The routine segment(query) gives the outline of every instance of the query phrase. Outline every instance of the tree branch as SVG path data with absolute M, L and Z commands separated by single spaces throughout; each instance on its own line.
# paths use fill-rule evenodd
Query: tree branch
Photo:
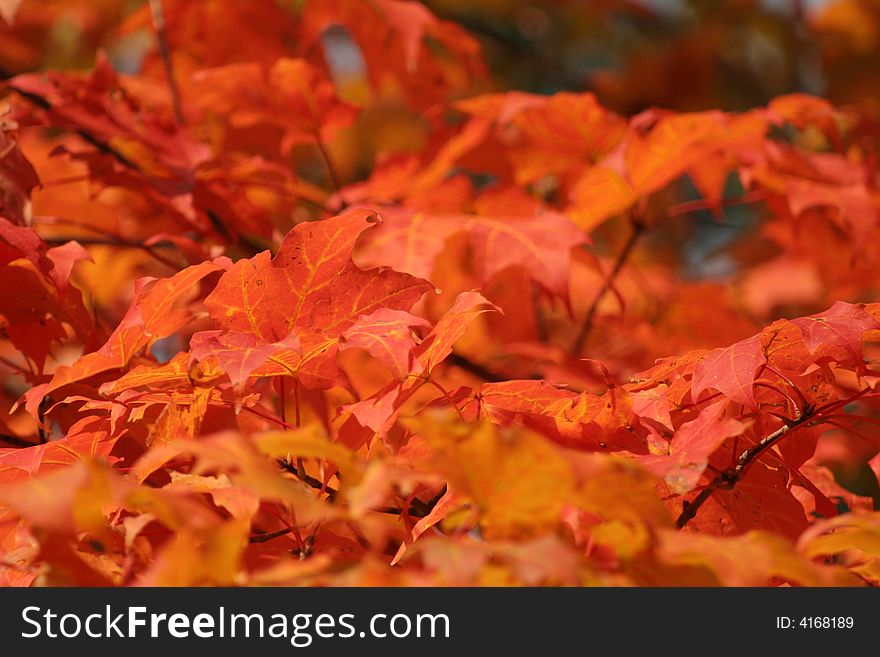
M 698 495 L 692 502 L 686 503 L 676 522 L 676 526 L 680 529 L 687 525 L 690 520 L 694 518 L 703 504 L 719 489 L 732 489 L 742 478 L 750 466 L 756 461 L 758 457 L 784 437 L 788 433 L 812 419 L 815 413 L 814 409 L 807 407 L 801 416 L 793 420 L 787 420 L 785 424 L 763 438 L 756 444 L 748 448 L 741 453 L 733 466 L 719 473 Z

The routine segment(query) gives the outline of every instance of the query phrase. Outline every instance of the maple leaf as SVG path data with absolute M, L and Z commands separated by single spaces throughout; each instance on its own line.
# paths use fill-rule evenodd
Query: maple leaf
M 415 2 L 405 2 L 398 0 L 377 0 L 377 5 L 385 15 L 391 27 L 401 34 L 405 58 L 406 68 L 412 72 L 416 70 L 422 43 L 427 28 L 436 22 L 435 18 L 425 6 Z
M 189 383 L 191 359 L 189 354 L 181 352 L 177 354 L 166 363 L 161 364 L 153 363 L 137 365 L 115 380 L 104 383 L 99 389 L 100 394 L 109 396 L 118 394 L 134 388 L 152 386 L 155 390 L 164 385 L 172 386 Z
M 723 142 L 724 117 L 720 112 L 712 111 L 703 113 L 675 114 L 664 115 L 660 112 L 649 110 L 631 120 L 625 155 L 626 174 L 634 189 L 643 194 L 659 190 L 696 163 Z
M 191 139 L 176 126 L 160 117 L 142 112 L 141 104 L 131 91 L 127 90 L 105 55 L 100 53 L 93 71 L 87 76 L 74 76 L 59 72 L 45 74 L 26 74 L 15 77 L 9 84 L 13 90 L 39 99 L 53 121 L 63 128 L 80 131 L 94 141 L 98 141 L 104 151 L 110 151 L 122 164 L 129 163 L 135 170 L 163 178 L 167 186 L 178 187 L 186 184 L 188 176 L 184 174 L 208 157 L 208 150 Z M 182 179 L 174 181 L 175 172 Z M 147 178 L 153 185 L 157 182 Z
M 417 352 L 416 356 L 428 372 L 452 353 L 453 345 L 462 337 L 472 321 L 478 316 L 492 310 L 499 310 L 476 291 L 460 292 L 452 306 L 438 321 L 429 335 L 425 338 Z
M 705 389 L 714 388 L 733 401 L 752 408 L 757 408 L 753 387 L 756 373 L 767 362 L 762 348 L 760 335 L 753 337 L 724 348 L 720 348 L 706 354 L 694 370 L 692 381 L 692 396 L 697 400 Z
M 53 264 L 50 275 L 60 293 L 64 294 L 69 287 L 69 281 L 74 265 L 78 262 L 83 260 L 93 262 L 92 258 L 88 251 L 76 241 L 71 241 L 62 245 L 47 250 L 46 255 Z
M 410 374 L 420 375 L 420 363 L 414 359 L 413 352 L 417 345 L 417 341 L 410 328 L 418 327 L 432 329 L 430 322 L 404 311 L 381 308 L 372 313 L 362 316 L 340 336 L 340 350 L 358 347 L 364 349 L 387 366 L 399 380 Z
M 268 71 L 256 63 L 237 63 L 199 71 L 193 80 L 197 111 L 208 117 L 224 117 L 230 129 L 244 130 L 258 126 L 277 126 L 282 135 L 280 153 L 289 154 L 296 145 L 332 141 L 342 129 L 351 124 L 357 116 L 355 108 L 337 98 L 332 83 L 326 79 L 308 61 L 283 57 L 276 60 Z
M 38 270 L 46 266 L 44 243 L 35 230 L 29 227 L 17 226 L 7 219 L 0 216 L 0 239 L 2 239 L 2 255 L 3 265 L 21 257 L 27 258 Z
M 484 515 L 482 526 L 488 537 L 507 537 L 542 534 L 560 522 L 563 505 L 575 499 L 575 476 L 570 464 L 553 449 L 548 442 L 537 436 L 524 431 L 502 433 L 490 424 L 460 427 L 435 420 L 427 422 L 409 422 L 409 426 L 421 433 L 436 451 L 437 469 L 445 475 L 456 490 L 472 498 Z
M 806 531 L 799 539 L 797 545 L 799 551 L 809 558 L 826 557 L 847 554 L 855 560 L 853 572 L 871 582 L 880 582 L 880 571 L 878 567 L 880 552 L 877 548 L 878 531 L 880 533 L 880 513 L 850 513 L 849 514 L 821 521 Z M 860 554 L 854 557 L 856 551 Z
M 627 396 L 609 392 L 604 395 L 580 394 L 550 386 L 546 382 L 527 380 L 484 384 L 480 389 L 479 398 L 480 406 L 488 419 L 504 426 L 514 422 L 520 423 L 549 437 L 560 444 L 577 449 L 597 450 L 602 449 L 642 451 L 643 447 L 641 441 L 632 437 L 627 429 L 635 419 Z
M 735 535 L 754 529 L 761 529 L 782 535 L 792 540 L 796 539 L 809 525 L 803 506 L 792 494 L 786 472 L 779 468 L 759 464 L 750 468 L 746 476 L 731 490 L 717 492 L 694 519 L 694 527 L 706 532 L 721 535 Z
M 591 231 L 608 218 L 621 213 L 634 205 L 638 197 L 622 176 L 611 168 L 599 165 L 587 170 L 578 180 L 571 191 L 571 206 L 568 212 L 582 229 Z
M 187 268 L 167 279 L 140 279 L 134 298 L 126 315 L 102 348 L 84 356 L 73 365 L 59 367 L 43 394 L 48 394 L 61 387 L 105 371 L 125 367 L 133 355 L 159 338 L 178 330 L 189 321 L 189 312 L 174 308 L 174 304 L 188 293 L 193 285 L 210 274 L 222 270 L 226 263 L 205 262 Z
M 37 477 L 24 477 L 0 488 L 0 503 L 15 510 L 18 514 L 27 518 L 35 525 L 55 534 L 63 534 L 75 528 L 100 534 L 104 523 L 103 505 L 110 505 L 116 496 L 109 479 L 124 487 L 119 475 L 98 463 L 85 460 L 76 462 L 69 467 L 56 469 Z M 53 492 L 57 486 L 70 492 L 69 496 L 57 496 Z
M 432 286 L 425 281 L 386 268 L 358 269 L 350 259 L 355 241 L 371 225 L 372 212 L 368 210 L 352 210 L 345 214 L 319 222 L 299 224 L 288 234 L 275 257 L 270 260 L 268 252 L 260 253 L 252 259 L 239 261 L 223 276 L 205 302 L 211 316 L 222 329 L 248 331 L 268 341 L 281 340 L 296 329 L 311 330 L 334 338 L 354 323 L 358 317 L 381 308 L 407 310 Z
M 594 93 L 534 94 L 534 57 L 510 62 L 490 38 L 491 80 L 478 41 L 462 26 L 411 0 L 145 2 L 121 19 L 118 2 L 1 3 L 3 68 L 10 71 L 0 133 L 0 583 L 17 586 L 391 585 L 836 586 L 879 582 L 876 436 L 878 382 L 880 197 L 875 188 L 876 118 L 863 100 L 870 76 L 859 72 L 874 44 L 864 3 L 840 2 L 807 21 L 830 72 L 829 100 L 793 93 L 740 113 L 713 109 L 723 79 L 711 78 L 716 39 L 672 39 L 657 57 L 622 62 L 622 75 L 590 74 Z M 538 46 L 547 27 L 562 54 L 583 29 L 556 29 L 569 3 L 545 3 L 525 39 Z M 603 3 L 587 18 L 634 17 L 647 26 L 660 15 L 628 3 Z M 524 17 L 501 6 L 484 14 L 503 32 Z M 76 24 L 78 36 L 57 51 L 60 25 Z M 127 54 L 143 34 L 158 34 L 129 64 Z M 553 66 L 553 86 L 566 87 L 566 66 Z M 681 60 L 696 68 L 666 85 Z M 667 106 L 626 117 L 621 110 Z
M 38 175 L 30 161 L 23 154 L 17 138 L 18 123 L 0 115 L 0 165 L 2 200 L 0 207 L 0 213 L 19 224 L 29 224 L 27 209 L 31 192 L 40 182 Z M 6 9 L 0 5 L 0 12 L 9 23 L 8 4 Z
M 437 215 L 415 212 L 378 209 L 383 221 L 367 240 L 367 247 L 359 257 L 360 261 L 368 264 L 391 263 L 396 269 L 430 279 L 433 272 L 433 266 L 449 238 L 459 232 L 465 232 L 474 251 L 474 258 L 483 284 L 509 267 L 522 267 L 531 278 L 557 297 L 567 301 L 571 261 L 570 252 L 574 246 L 587 243 L 589 239 L 566 216 L 548 211 L 533 217 L 486 217 L 470 215 Z
M 408 378 L 400 382 L 394 381 L 367 399 L 347 405 L 343 409 L 351 412 L 361 425 L 371 429 L 380 435 L 385 435 L 393 423 L 401 406 L 408 400 L 429 377 L 433 369 L 452 353 L 453 346 L 464 334 L 473 320 L 481 314 L 496 308 L 479 293 L 472 291 L 459 294 L 453 306 L 441 318 L 413 353 L 419 376 Z
M 438 18 L 419 3 L 408 0 L 382 0 L 366 4 L 349 0 L 328 0 L 321 2 L 311 2 L 303 16 L 302 37 L 308 43 L 318 42 L 330 27 L 345 27 L 366 61 L 370 83 L 378 93 L 384 85 L 391 85 L 408 99 L 409 104 L 421 109 L 428 108 L 439 100 L 447 100 L 450 94 L 467 89 L 473 81 L 483 78 L 485 70 L 478 41 L 458 24 Z M 431 48 L 422 47 L 425 41 L 439 46 L 445 55 L 441 57 Z
M 0 5 L 0 17 L 10 25 L 14 24 L 14 19 L 19 6 L 23 0 L 4 0 Z
M 674 434 L 669 444 L 667 455 L 638 456 L 638 460 L 649 470 L 664 477 L 671 490 L 676 493 L 685 493 L 695 488 L 708 464 L 710 455 L 730 437 L 741 434 L 747 428 L 740 422 L 724 415 L 730 403 L 725 400 L 721 400 L 703 408 L 696 419 L 682 425 Z
M 838 301 L 825 312 L 791 321 L 800 329 L 806 346 L 813 356 L 835 357 L 841 362 L 852 362 L 861 368 L 863 361 L 863 335 L 868 330 L 880 328 L 880 322 L 865 311 L 864 306 Z
M 673 423 L 671 415 L 672 407 L 668 395 L 670 389 L 667 384 L 661 383 L 646 390 L 630 391 L 630 398 L 632 405 L 633 411 L 641 420 L 648 419 L 654 421 L 670 432 L 673 428 Z
M 13 449 L 0 449 L 0 480 L 4 483 L 26 479 L 41 473 L 51 472 L 90 458 L 101 458 L 109 462 L 116 461 L 109 455 L 120 435 L 113 431 L 107 419 L 94 416 L 85 416 L 70 429 L 65 437 L 48 443 L 36 444 L 30 447 Z
M 271 357 L 290 349 L 295 351 L 299 349 L 299 341 L 293 334 L 277 343 L 268 343 L 251 333 L 236 331 L 202 331 L 193 335 L 190 342 L 190 358 L 200 360 L 212 357 L 218 360 L 220 368 L 229 375 L 230 380 L 237 389 L 242 389 L 251 373 L 266 362 Z
M 722 539 L 713 536 L 678 533 L 663 533 L 657 556 L 665 563 L 694 566 L 698 564 L 708 566 L 717 578 L 717 585 L 730 586 L 768 586 L 778 579 L 804 586 L 839 586 L 855 583 L 832 569 L 812 562 L 797 553 L 792 545 L 780 537 L 766 532 L 752 531 L 741 536 Z
M 429 514 L 419 520 L 413 527 L 410 534 L 409 541 L 401 543 L 400 547 L 391 562 L 391 566 L 397 564 L 404 556 L 408 545 L 416 540 L 432 527 L 440 522 L 454 509 L 462 504 L 464 497 L 452 489 L 448 489 L 434 507 Z
M 339 378 L 335 355 L 340 337 L 361 317 L 382 310 L 408 310 L 432 286 L 424 280 L 383 267 L 364 270 L 357 268 L 350 257 L 358 236 L 371 225 L 373 214 L 367 210 L 352 210 L 343 215 L 319 222 L 298 225 L 287 235 L 274 259 L 265 251 L 251 259 L 239 261 L 223 275 L 205 302 L 208 312 L 222 330 L 251 334 L 258 342 L 275 343 L 295 337 L 300 341 L 297 350 L 287 349 L 272 356 L 273 363 L 257 370 L 260 376 L 298 374 L 309 388 L 332 387 Z M 411 320 L 402 319 L 403 327 Z
M 625 134 L 626 126 L 624 119 L 601 106 L 593 94 L 558 93 L 548 97 L 512 92 L 504 94 L 489 94 L 457 102 L 457 106 L 475 116 L 492 119 L 498 123 L 499 136 L 508 148 L 508 153 L 518 184 L 531 184 L 551 175 L 560 178 L 572 177 L 613 150 Z
M 0 314 L 9 324 L 5 332 L 16 347 L 34 361 L 38 369 L 42 369 L 53 343 L 67 337 L 62 322 L 68 323 L 83 343 L 91 347 L 94 339 L 94 325 L 84 305 L 81 291 L 69 284 L 70 272 L 77 260 L 88 259 L 88 255 L 76 241 L 50 249 L 32 228 L 14 225 L 0 216 L 0 271 L 7 287 L 0 304 Z

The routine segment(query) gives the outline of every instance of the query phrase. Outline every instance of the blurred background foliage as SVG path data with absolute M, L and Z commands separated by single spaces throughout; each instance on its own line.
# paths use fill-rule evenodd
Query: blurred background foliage
M 297 202 L 251 190 L 254 201 L 280 236 L 294 223 L 313 217 L 315 203 L 323 203 L 334 188 L 367 180 L 380 162 L 422 154 L 429 160 L 459 127 L 444 114 L 450 100 L 492 91 L 593 92 L 604 107 L 629 117 L 654 106 L 684 112 L 719 108 L 733 112 L 764 106 L 781 95 L 802 92 L 824 96 L 843 109 L 851 108 L 860 119 L 851 129 L 855 145 L 870 159 L 880 136 L 880 87 L 876 81 L 880 51 L 880 0 L 424 0 L 422 4 L 449 23 L 424 41 L 433 52 L 412 72 L 380 40 L 358 30 L 376 31 L 380 26 L 365 27 L 370 8 L 381 0 L 364 0 L 362 5 L 334 0 L 164 0 L 170 56 L 186 109 L 196 111 L 205 87 L 225 85 L 229 113 L 247 110 L 235 84 L 250 84 L 246 77 L 236 82 L 222 66 L 251 63 L 269 70 L 280 55 L 304 58 L 331 78 L 338 99 L 356 108 L 357 120 L 341 122 L 325 145 L 336 171 L 329 177 L 323 153 L 306 143 L 279 151 L 276 132 L 245 130 L 222 145 L 239 155 L 239 136 L 247 156 L 257 155 L 294 172 L 300 182 Z M 148 1 L 142 0 L 0 0 L 0 73 L 6 78 L 33 70 L 90 70 L 102 51 L 120 74 L 138 74 L 138 89 L 155 100 L 153 110 L 168 113 L 164 70 Z M 649 239 L 654 256 L 678 263 L 679 274 L 690 281 L 721 279 L 772 255 L 753 240 L 739 243 L 760 224 L 755 204 L 733 204 L 718 211 L 695 210 L 652 231 Z M 125 196 L 108 211 L 108 193 L 99 207 L 83 184 L 81 210 L 74 209 L 72 185 L 46 184 L 34 196 L 37 216 L 80 214 L 133 242 L 173 228 L 152 205 L 140 209 Z M 23 136 L 44 182 L 72 181 L 82 170 L 50 155 L 58 137 L 29 131 Z M 593 234 L 596 251 L 611 254 L 629 231 L 624 220 L 608 222 Z M 700 198 L 699 191 L 685 179 L 652 202 L 659 207 Z M 83 238 L 66 225 L 58 229 L 44 221 L 40 231 L 56 238 Z M 825 151 L 832 147 L 814 131 L 802 136 L 812 150 Z M 319 40 L 303 40 L 310 28 L 300 22 L 309 14 L 321 25 Z M 734 175 L 727 182 L 723 195 L 733 198 L 743 192 Z M 195 74 L 213 67 L 220 77 L 197 83 Z M 215 129 L 202 125 L 200 139 L 216 140 Z M 784 308 L 786 315 L 811 311 L 811 307 Z M 532 190 L 552 199 L 556 187 Z M 491 162 L 472 162 L 480 170 L 491 170 Z M 270 234 L 255 235 L 261 248 Z M 479 40 L 477 47 L 455 24 Z M 249 254 L 232 246 L 233 257 Z M 155 81 L 155 89 L 146 89 L 143 80 Z M 126 275 L 109 277 L 125 285 Z M 437 34 L 451 35 L 447 44 Z
M 654 106 L 686 111 L 710 109 L 741 110 L 764 104 L 781 93 L 804 92 L 825 96 L 837 103 L 860 103 L 875 108 L 880 90 L 876 82 L 880 28 L 880 2 L 873 0 L 554 0 L 529 1 L 492 0 L 476 3 L 465 0 L 429 0 L 428 5 L 438 14 L 461 23 L 481 39 L 495 76 L 508 87 L 547 93 L 563 90 L 593 90 L 605 105 L 627 115 Z
M 294 173 L 298 180 L 297 201 L 250 189 L 256 213 L 270 217 L 265 224 L 282 236 L 295 222 L 311 218 L 334 189 L 369 179 L 379 163 L 422 154 L 430 160 L 459 126 L 446 110 L 452 100 L 491 91 L 515 90 L 546 94 L 562 91 L 595 93 L 602 106 L 629 117 L 654 106 L 679 111 L 720 110 L 737 111 L 764 106 L 781 95 L 802 92 L 823 96 L 860 118 L 850 129 L 853 146 L 874 160 L 880 129 L 880 87 L 876 80 L 880 55 L 880 0 L 423 0 L 422 5 L 449 22 L 424 39 L 431 52 L 411 71 L 377 34 L 382 27 L 367 21 L 379 0 L 347 3 L 336 0 L 164 0 L 168 46 L 184 105 L 196 114 L 206 85 L 227 96 L 228 113 L 249 111 L 235 85 L 251 85 L 246 74 L 237 83 L 222 66 L 251 63 L 269 70 L 280 56 L 304 58 L 332 81 L 335 95 L 358 112 L 354 122 L 340 120 L 324 145 L 336 170 L 329 176 L 323 152 L 305 143 L 278 150 L 277 130 L 239 131 L 222 146 L 237 155 L 258 156 Z M 139 76 L 131 88 L 151 98 L 152 111 L 169 113 L 164 69 L 147 0 L 0 0 L 0 75 L 6 78 L 34 70 L 90 70 L 102 51 L 119 73 Z M 691 281 L 720 279 L 771 256 L 760 242 L 739 240 L 760 225 L 755 204 L 732 204 L 715 212 L 695 209 L 651 232 L 650 243 L 654 257 L 676 262 L 681 276 Z M 59 136 L 27 129 L 23 137 L 45 185 L 35 194 L 35 214 L 43 217 L 81 215 L 133 243 L 172 228 L 160 210 L 148 204 L 141 209 L 126 196 L 115 203 L 107 192 L 99 206 L 84 183 L 79 187 L 81 207 L 74 204 L 71 183 L 83 169 L 50 156 Z M 592 235 L 597 252 L 611 254 L 629 231 L 624 220 L 608 222 Z M 685 177 L 673 190 L 667 190 L 652 203 L 660 207 L 701 197 Z M 44 236 L 82 239 L 69 224 L 58 229 L 46 221 L 35 221 Z M 832 147 L 815 130 L 800 137 L 811 150 L 826 151 Z M 304 16 L 314 16 L 321 36 L 309 41 Z M 196 123 L 202 140 L 217 141 L 216 128 Z M 734 198 L 744 191 L 732 175 L 723 194 Z M 550 200 L 559 189 L 550 184 L 531 191 Z M 271 234 L 254 230 L 257 247 L 267 246 Z M 811 307 L 784 308 L 786 316 L 811 311 Z M 474 161 L 475 170 L 491 170 L 491 162 Z M 249 254 L 232 244 L 232 257 Z M 220 77 L 198 77 L 213 67 Z M 454 25 L 460 26 L 478 40 L 478 46 Z M 122 274 L 104 278 L 126 284 Z M 414 16 L 422 8 L 412 2 Z
M 424 4 L 439 16 L 459 23 L 479 39 L 491 69 L 490 79 L 497 90 L 516 89 L 540 93 L 593 90 L 605 106 L 628 115 L 652 106 L 688 111 L 716 108 L 740 110 L 764 104 L 777 95 L 800 91 L 824 96 L 838 104 L 858 104 L 861 111 L 878 111 L 877 63 L 880 59 L 880 0 L 480 0 L 425 0 Z M 90 67 L 98 47 L 107 48 L 118 70 L 137 71 L 154 38 L 150 30 L 118 30 L 123 18 L 136 12 L 144 0 L 4 0 L 1 4 L 14 23 L 0 22 L 0 64 L 6 76 L 40 68 Z M 295 14 L 305 0 L 278 0 Z M 344 58 L 345 40 L 337 40 L 335 50 Z

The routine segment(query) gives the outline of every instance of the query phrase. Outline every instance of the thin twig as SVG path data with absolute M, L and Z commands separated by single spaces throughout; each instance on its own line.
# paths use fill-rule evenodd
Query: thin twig
M 279 403 L 280 417 L 281 421 L 286 423 L 287 419 L 286 416 L 286 395 L 285 376 L 278 376 L 279 392 Z
M 597 292 L 588 310 L 580 330 L 572 344 L 571 353 L 575 356 L 579 356 L 592 329 L 596 313 L 601 302 L 613 285 L 615 280 L 630 256 L 639 238 L 646 228 L 641 221 L 632 219 L 632 231 L 600 288 Z
M 754 191 L 752 192 L 747 192 L 741 195 L 728 197 L 717 200 L 707 199 L 702 198 L 683 202 L 670 206 L 665 213 L 667 217 L 675 217 L 681 215 L 699 211 L 711 210 L 718 207 L 725 207 L 735 205 L 742 205 L 759 202 L 765 200 L 768 195 L 762 191 Z
M 300 470 L 296 465 L 285 458 L 281 458 L 277 460 L 279 468 L 293 475 L 298 479 L 312 488 L 319 490 L 327 494 L 332 501 L 338 493 L 338 490 L 328 486 L 320 480 L 307 474 L 304 470 Z
M 38 436 L 40 444 L 44 444 L 48 442 L 48 434 L 47 427 L 45 423 L 45 414 L 53 405 L 52 397 L 45 396 L 38 405 L 37 410 L 37 414 Z
M 846 398 L 832 401 L 825 404 L 815 409 L 815 415 L 824 415 L 832 410 L 843 408 L 848 405 L 867 395 L 872 391 L 869 387 L 858 391 L 852 395 Z
M 254 415 L 290 430 L 298 428 L 295 426 L 268 413 L 260 411 L 255 408 L 246 406 L 242 406 L 242 410 L 249 412 Z
M 8 359 L 0 355 L 0 363 L 12 370 L 15 371 L 24 376 L 28 376 L 30 374 L 29 370 L 24 367 L 19 365 Z
M 252 544 L 265 542 L 291 533 L 293 529 L 288 527 L 277 531 L 256 534 L 249 537 L 248 542 Z
M 798 386 L 786 375 L 782 372 L 778 370 L 768 363 L 765 363 L 762 369 L 773 373 L 786 383 L 794 392 L 798 397 L 800 401 L 800 405 L 804 407 L 808 405 L 808 402 L 805 396 Z
M 880 426 L 880 419 L 854 414 L 833 414 L 831 415 L 823 416 L 824 421 L 825 420 L 835 419 L 846 420 L 853 422 L 865 422 L 871 424 Z
M 121 164 L 130 169 L 139 173 L 143 174 L 142 170 L 133 162 L 112 146 L 96 137 L 90 133 L 81 128 L 77 128 L 72 130 L 75 134 L 100 151 L 114 158 Z M 54 111 L 54 107 L 47 99 L 40 95 L 17 88 L 14 83 L 7 83 L 7 87 L 35 105 L 46 111 L 50 112 Z
M 63 245 L 70 241 L 76 241 L 82 245 L 103 245 L 116 246 L 122 248 L 126 248 L 139 249 L 145 252 L 156 261 L 175 271 L 181 270 L 181 265 L 155 251 L 158 248 L 169 248 L 176 249 L 175 245 L 169 242 L 161 242 L 151 245 L 147 245 L 142 243 L 120 239 L 108 238 L 53 237 L 47 237 L 43 240 L 48 244 L 54 244 Z
M 179 88 L 174 75 L 169 44 L 167 38 L 165 18 L 162 4 L 162 0 L 150 0 L 149 4 L 154 28 L 156 32 L 158 46 L 164 67 L 174 112 L 178 125 L 184 125 L 185 121 L 181 105 Z
M 315 136 L 315 140 L 316 146 L 323 160 L 334 192 L 338 192 L 341 188 L 341 181 L 333 164 L 332 160 L 318 131 L 316 129 Z
M 328 486 L 324 482 L 301 471 L 292 463 L 286 459 L 281 458 L 276 461 L 281 469 L 293 475 L 312 488 L 319 490 L 327 494 L 329 499 L 333 500 L 338 494 L 338 490 Z M 415 517 L 423 517 L 429 514 L 440 500 L 446 494 L 447 488 L 445 484 L 438 493 L 428 501 L 423 501 L 417 498 L 412 500 L 409 506 L 408 515 Z M 373 510 L 381 513 L 393 515 L 402 515 L 405 509 L 397 507 L 382 507 Z
M 453 352 L 445 359 L 446 363 L 464 370 L 478 378 L 488 382 L 500 382 L 506 380 L 502 376 L 471 360 L 457 353 Z

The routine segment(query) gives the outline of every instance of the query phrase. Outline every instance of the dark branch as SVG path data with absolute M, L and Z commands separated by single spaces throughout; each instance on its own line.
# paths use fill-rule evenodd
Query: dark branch
M 326 493 L 331 501 L 337 496 L 338 490 L 328 486 L 319 480 L 298 469 L 296 465 L 284 458 L 279 458 L 277 462 L 281 469 L 293 475 L 308 486 Z M 412 500 L 408 508 L 408 515 L 420 518 L 428 515 L 448 490 L 445 484 L 436 495 L 426 502 L 417 498 Z M 407 510 L 399 507 L 382 507 L 374 510 L 378 512 L 393 515 L 401 515 Z
M 142 172 L 139 167 L 116 149 L 83 129 L 76 128 L 71 130 L 76 134 L 98 150 L 114 158 L 121 164 L 141 174 Z M 54 109 L 51 103 L 45 98 L 37 94 L 19 89 L 13 84 L 7 83 L 7 86 L 21 96 L 40 108 L 50 112 Z
M 39 444 L 25 440 L 16 436 L 9 434 L 0 434 L 0 442 L 6 443 L 15 447 L 24 448 L 33 447 Z
M 676 526 L 681 529 L 695 516 L 703 504 L 719 489 L 732 489 L 742 478 L 750 466 L 756 461 L 759 456 L 778 442 L 787 434 L 794 429 L 812 419 L 816 413 L 814 409 L 807 407 L 801 416 L 793 420 L 784 421 L 783 425 L 763 438 L 756 444 L 748 448 L 741 453 L 733 466 L 719 473 L 698 495 L 693 501 L 686 503 L 676 522 Z
M 444 485 L 431 499 L 425 502 L 417 498 L 413 499 L 410 505 L 410 510 L 409 515 L 413 516 L 422 517 L 429 515 L 437 504 L 446 494 L 448 489 L 447 485 Z
M 500 382 L 506 380 L 502 376 L 467 358 L 454 352 L 445 359 L 446 363 L 464 370 L 478 378 L 488 382 Z
M 261 543 L 289 534 L 293 531 L 292 528 L 286 528 L 276 531 L 264 533 L 258 533 L 249 537 L 248 542 L 252 544 Z
M 148 245 L 138 241 L 130 241 L 120 238 L 111 237 L 105 238 L 85 238 L 77 236 L 57 236 L 43 238 L 46 243 L 52 245 L 62 245 L 74 240 L 83 245 L 106 245 L 143 250 L 158 262 L 176 271 L 181 270 L 181 265 L 157 252 L 156 250 L 162 248 L 176 250 L 177 246 L 170 242 L 161 241 L 154 244 Z
M 313 488 L 320 490 L 328 495 L 332 501 L 339 492 L 335 489 L 325 485 L 322 481 L 309 475 L 305 472 L 298 469 L 296 465 L 284 458 L 281 458 L 277 461 L 281 469 L 291 474 L 304 483 Z

